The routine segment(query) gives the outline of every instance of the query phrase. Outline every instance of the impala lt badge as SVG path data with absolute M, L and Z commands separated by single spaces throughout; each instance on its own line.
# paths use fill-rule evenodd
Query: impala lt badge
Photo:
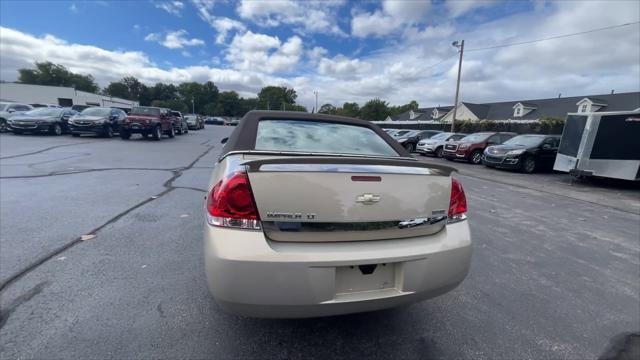
M 361 203 L 365 205 L 371 205 L 376 203 L 380 201 L 380 196 L 378 195 L 365 193 L 356 197 L 356 202 Z

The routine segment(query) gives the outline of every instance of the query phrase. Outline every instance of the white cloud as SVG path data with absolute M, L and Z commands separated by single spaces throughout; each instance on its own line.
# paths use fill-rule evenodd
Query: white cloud
M 179 49 L 190 46 L 201 46 L 205 44 L 203 40 L 195 38 L 190 39 L 185 36 L 189 34 L 186 30 L 180 29 L 182 30 L 172 31 L 168 32 L 163 35 L 158 33 L 151 33 L 146 36 L 145 39 L 147 41 L 157 42 L 163 46 L 172 49 Z
M 472 10 L 479 8 L 492 6 L 496 4 L 496 0 L 447 0 L 446 5 L 449 12 L 452 17 L 458 17 Z
M 432 4 L 428 1 L 410 1 L 384 0 L 382 4 L 382 9 L 373 12 L 355 13 L 351 23 L 352 33 L 355 37 L 380 36 L 387 35 L 398 29 L 404 28 L 408 25 L 424 22 L 427 18 L 426 15 Z
M 342 35 L 345 33 L 337 25 L 337 9 L 345 2 L 340 0 L 326 1 L 307 1 L 279 0 L 263 1 L 241 0 L 237 7 L 237 12 L 241 18 L 251 21 L 263 27 L 271 27 L 283 24 L 294 26 L 295 30 L 301 33 L 323 33 L 327 32 Z
M 158 1 L 154 3 L 154 4 L 156 8 L 161 9 L 169 13 L 178 16 L 182 15 L 181 14 L 181 12 L 184 8 L 184 3 L 181 1 Z
M 263 34 L 255 33 L 249 31 L 243 34 L 236 34 L 228 48 L 227 52 L 226 59 L 234 68 L 244 70 L 256 70 L 268 73 L 281 72 L 292 72 L 295 68 L 299 61 L 303 52 L 302 40 L 297 36 L 290 37 L 285 43 L 281 43 L 279 38 Z
M 229 33 L 234 30 L 241 32 L 246 31 L 246 26 L 242 23 L 236 20 L 226 17 L 218 17 L 213 14 L 214 0 L 192 0 L 194 7 L 196 7 L 199 17 L 217 31 L 216 43 L 220 44 L 224 44 Z
M 319 61 L 318 70 L 318 74 L 325 75 L 336 76 L 344 79 L 357 77 L 361 74 L 370 71 L 372 67 L 370 63 L 365 62 L 358 59 L 350 59 L 342 55 L 338 55 L 333 58 L 324 58 Z

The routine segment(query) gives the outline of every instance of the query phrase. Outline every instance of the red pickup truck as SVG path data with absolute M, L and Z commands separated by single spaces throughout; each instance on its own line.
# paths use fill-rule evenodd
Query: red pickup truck
M 120 134 L 121 138 L 126 140 L 130 138 L 131 134 L 138 133 L 145 137 L 151 136 L 155 140 L 160 140 L 164 133 L 170 138 L 175 137 L 174 119 L 170 114 L 170 109 L 154 107 L 133 107 L 130 113 L 121 125 Z
M 460 140 L 446 143 L 443 150 L 443 156 L 448 160 L 463 160 L 468 161 L 474 164 L 481 164 L 483 153 L 486 147 L 493 145 L 499 145 L 517 135 L 516 133 L 508 132 L 481 132 L 468 135 Z

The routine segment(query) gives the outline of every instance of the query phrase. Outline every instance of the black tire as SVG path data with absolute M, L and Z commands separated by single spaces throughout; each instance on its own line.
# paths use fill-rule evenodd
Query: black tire
M 474 151 L 473 151 L 469 158 L 469 162 L 473 164 L 481 164 L 482 162 L 482 153 L 480 150 L 476 150 Z
M 530 174 L 536 171 L 537 166 L 536 162 L 534 158 L 530 156 L 529 156 L 524 159 L 524 160 L 522 164 L 522 171 L 526 173 Z
M 184 127 L 184 133 L 187 134 L 189 132 L 188 125 L 185 129 Z
M 125 140 L 129 140 L 131 136 L 131 133 L 127 130 L 121 129 L 120 131 L 120 135 L 121 139 Z
M 438 158 L 442 158 L 443 156 L 443 149 L 442 147 L 438 147 L 435 151 L 435 156 Z
M 406 150 L 410 153 L 414 152 L 415 148 L 415 145 L 412 143 L 406 143 L 404 146 Z
M 448 157 L 446 157 L 444 158 L 448 161 L 453 161 L 453 159 Z
M 7 130 L 7 123 L 5 119 L 0 119 L 0 133 L 2 132 L 6 132 Z
M 167 134 L 169 138 L 174 138 L 175 136 L 175 130 L 173 126 L 174 125 L 171 125 L 169 131 L 168 130 Z
M 183 133 L 182 127 L 181 126 L 177 129 L 176 134 L 178 135 L 182 135 Z
M 55 124 L 51 126 L 50 130 L 49 130 L 51 135 L 55 135 L 57 136 L 62 135 L 63 130 L 60 124 L 56 123 Z
M 162 134 L 161 125 L 157 125 L 153 130 L 152 134 L 152 138 L 154 141 L 158 141 L 161 140 L 162 136 Z
M 72 133 L 72 136 L 75 137 L 80 137 L 80 134 L 78 133 Z
M 103 137 L 108 138 L 112 138 L 113 136 L 113 130 L 111 126 L 109 125 L 107 125 L 103 131 Z

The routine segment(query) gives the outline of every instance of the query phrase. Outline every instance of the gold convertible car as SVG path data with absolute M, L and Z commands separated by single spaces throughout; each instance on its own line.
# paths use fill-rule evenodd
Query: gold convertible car
M 327 115 L 292 112 L 252 111 L 244 117 L 227 141 L 212 174 L 205 203 L 204 245 L 205 269 L 210 292 L 221 307 L 228 311 L 246 316 L 284 318 L 325 316 L 383 309 L 438 296 L 455 288 L 468 274 L 471 256 L 471 238 L 466 217 L 467 205 L 464 190 L 450 167 L 417 161 L 399 144 L 377 126 L 367 121 Z

